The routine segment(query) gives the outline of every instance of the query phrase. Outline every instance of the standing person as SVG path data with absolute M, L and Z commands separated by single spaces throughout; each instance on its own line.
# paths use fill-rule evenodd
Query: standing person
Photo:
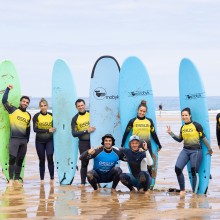
M 130 149 L 121 148 L 120 150 L 126 157 L 126 161 L 128 162 L 130 169 L 131 173 L 122 173 L 120 176 L 121 183 L 128 187 L 130 191 L 135 191 L 134 187 L 135 187 L 140 191 L 141 189 L 146 193 L 150 187 L 152 179 L 147 169 L 147 165 L 152 166 L 153 165 L 153 161 L 147 147 L 147 143 L 145 142 L 144 141 L 143 146 L 140 146 L 140 140 L 138 136 L 134 135 L 130 137 L 129 141 L 129 145 Z M 143 151 L 139 151 L 139 147 L 143 147 Z
M 78 137 L 79 139 L 79 143 L 78 145 L 80 154 L 81 154 L 85 151 L 91 148 L 90 145 L 90 133 L 95 131 L 95 127 L 91 126 L 90 125 L 90 113 L 86 109 L 85 101 L 82 99 L 78 99 L 77 101 L 76 99 L 75 105 L 78 111 L 78 112 L 73 118 L 71 124 L 72 129 L 72 133 L 73 137 Z M 87 173 L 87 169 L 89 162 L 88 160 L 82 160 L 81 163 L 80 176 L 81 174 L 81 186 L 85 186 Z
M 202 161 L 202 153 L 200 141 L 201 138 L 208 149 L 208 153 L 212 156 L 212 150 L 204 133 L 203 130 L 202 126 L 198 123 L 191 120 L 191 112 L 190 108 L 184 108 L 181 112 L 181 116 L 184 123 L 185 124 L 181 127 L 179 136 L 175 135 L 172 131 L 170 126 L 167 126 L 167 131 L 173 139 L 179 142 L 180 142 L 184 141 L 183 145 L 184 145 L 182 150 L 179 155 L 176 162 L 175 168 L 175 172 L 177 176 L 178 181 L 180 188 L 180 195 L 185 195 L 185 181 L 184 176 L 182 172 L 187 163 L 190 162 L 192 177 L 192 187 L 193 193 L 197 193 L 196 185 L 198 185 L 199 181 L 199 177 L 198 173 L 200 165 Z
M 219 148 L 220 150 L 220 113 L 218 113 L 216 117 L 216 135 Z
M 48 112 L 48 102 L 43 98 L 39 101 L 40 112 L 36 113 L 33 118 L 33 128 L 35 133 L 36 131 L 36 136 L 35 140 L 36 150 L 38 155 L 39 161 L 39 168 L 40 174 L 41 184 L 44 184 L 45 168 L 45 152 L 47 157 L 48 167 L 50 175 L 50 182 L 53 186 L 54 176 L 54 165 L 53 156 L 54 152 L 53 133 L 57 130 L 53 127 L 52 122 L 53 118 L 52 117 L 52 113 Z
M 155 142 L 158 146 L 159 147 L 158 151 L 160 151 L 162 147 L 160 143 L 157 135 L 155 129 L 152 119 L 146 117 L 147 107 L 145 99 L 144 101 L 143 99 L 138 107 L 137 116 L 129 121 L 126 128 L 122 139 L 122 143 L 121 145 L 123 148 L 128 135 L 132 129 L 132 135 L 136 135 L 139 136 L 141 143 L 146 142 L 151 155 L 152 156 L 151 140 L 151 136 Z M 152 169 L 149 165 L 148 168 L 149 172 L 152 176 L 152 172 L 151 174 Z
M 31 115 L 26 110 L 30 102 L 30 98 L 27 96 L 22 96 L 20 99 L 20 104 L 18 108 L 9 104 L 8 101 L 8 95 L 11 89 L 13 89 L 13 85 L 8 85 L 3 96 L 2 101 L 3 104 L 5 108 L 8 112 L 9 114 L 10 126 L 10 130 L 9 153 L 9 182 L 8 186 L 13 186 L 14 183 L 18 185 L 20 185 L 20 184 L 19 180 L 23 162 L 26 154 L 27 148 L 27 144 L 29 141 L 30 131 L 30 127 Z
M 162 104 L 159 104 L 159 111 L 161 117 L 162 108 Z
M 91 148 L 80 155 L 80 160 L 85 161 L 89 160 L 93 158 L 94 159 L 94 163 L 93 170 L 89 171 L 87 174 L 87 178 L 94 190 L 98 190 L 98 188 L 97 184 L 100 183 L 108 183 L 112 181 L 113 181 L 112 188 L 112 192 L 115 192 L 115 189 L 119 181 L 119 177 L 122 172 L 121 168 L 119 167 L 115 167 L 116 163 L 117 165 L 118 160 L 124 160 L 124 154 L 123 154 L 117 149 L 113 148 L 114 144 L 115 146 L 115 141 L 114 137 L 110 134 L 107 134 L 102 137 L 102 142 L 101 145 L 104 145 L 96 149 Z

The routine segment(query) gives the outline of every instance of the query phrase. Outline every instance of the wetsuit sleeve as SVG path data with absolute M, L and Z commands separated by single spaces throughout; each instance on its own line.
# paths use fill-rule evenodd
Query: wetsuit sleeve
M 38 113 L 34 115 L 33 120 L 33 128 L 34 132 L 39 133 L 45 133 L 49 132 L 49 129 L 39 129 L 38 126 L 38 117 L 40 113 Z
M 30 130 L 30 127 L 31 115 L 29 113 L 30 117 L 29 122 L 27 126 L 26 130 L 27 144 L 29 141 L 31 128 Z
M 119 159 L 120 160 L 127 162 L 127 159 L 125 153 L 127 149 L 123 148 L 118 148 L 120 149 L 116 151 L 117 155 L 118 153 Z
M 104 148 L 98 148 L 100 149 L 95 149 L 95 153 L 92 155 L 88 153 L 89 150 L 84 151 L 80 156 L 79 159 L 82 160 L 89 160 L 96 157 L 103 149 Z
M 218 113 L 216 117 L 216 134 L 218 145 L 219 147 L 220 145 L 220 121 L 219 123 L 220 117 L 220 113 Z
M 7 87 L 4 94 L 2 99 L 2 103 L 7 111 L 8 111 L 9 114 L 13 113 L 16 109 L 14 106 L 9 105 L 8 100 L 8 96 L 10 89 Z
M 76 122 L 77 120 L 78 114 L 74 116 L 71 123 L 72 133 L 73 137 L 78 137 L 82 136 L 86 134 L 88 134 L 88 130 L 79 131 L 77 130 L 77 126 Z
M 157 135 L 155 131 L 155 128 L 152 120 L 150 119 L 149 119 L 151 123 L 151 135 L 156 144 L 157 144 L 160 150 L 162 147 L 160 143 Z
M 192 123 L 195 125 L 196 129 L 199 134 L 199 137 L 203 139 L 205 137 L 206 137 L 204 133 L 203 128 L 199 123 L 195 122 Z
M 133 127 L 133 123 L 135 119 L 131 119 L 127 125 L 127 126 L 124 133 L 122 140 L 121 146 L 123 147 L 126 141 L 127 137 L 129 133 Z
M 182 129 L 183 125 L 180 130 L 180 132 L 179 136 L 175 135 L 172 131 L 170 134 L 171 137 L 178 142 L 182 142 L 183 141 L 182 134 Z

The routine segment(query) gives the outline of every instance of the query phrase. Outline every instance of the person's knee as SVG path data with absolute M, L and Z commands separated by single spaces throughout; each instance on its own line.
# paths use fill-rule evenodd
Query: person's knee
M 47 156 L 48 163 L 49 165 L 53 165 L 54 163 L 53 159 L 53 155 L 52 154 Z
M 9 165 L 14 165 L 16 161 L 16 157 L 12 155 L 9 155 Z
M 191 173 L 193 177 L 196 176 L 196 168 L 195 167 L 191 167 Z
M 94 177 L 94 172 L 92 171 L 88 171 L 87 174 L 87 178 L 88 180 L 92 180 Z
M 179 167 L 175 166 L 175 172 L 177 176 L 180 176 L 182 173 L 182 171 Z
M 90 162 L 86 160 L 82 160 L 81 163 L 81 168 L 83 168 L 87 169 L 89 163 Z
M 115 167 L 113 168 L 115 172 L 119 177 L 122 172 L 122 169 L 119 167 Z
M 121 182 L 126 185 L 127 185 L 130 179 L 130 177 L 125 173 L 121 173 L 119 177 Z

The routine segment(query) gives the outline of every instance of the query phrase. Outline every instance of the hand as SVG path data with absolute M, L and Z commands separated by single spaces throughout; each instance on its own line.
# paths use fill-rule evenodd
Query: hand
M 13 85 L 8 85 L 8 87 L 10 90 L 13 89 Z
M 94 132 L 96 129 L 95 127 L 90 127 L 86 130 L 88 130 L 88 133 Z
M 92 148 L 88 150 L 88 154 L 93 155 L 95 153 L 95 149 L 93 148 Z
M 50 128 L 49 129 L 49 133 L 54 133 L 56 130 L 57 129 L 52 127 Z
M 207 156 L 209 154 L 211 157 L 213 153 L 213 150 L 212 149 L 208 149 Z
M 144 150 L 147 150 L 148 148 L 146 141 L 144 141 L 142 146 Z
M 98 146 L 97 149 L 99 149 L 103 147 L 104 146 Z
M 139 152 L 144 152 L 145 150 L 143 148 L 139 148 Z
M 171 134 L 172 131 L 170 126 L 167 126 L 167 133 L 170 134 Z
M 161 151 L 162 148 L 158 148 L 158 152 Z

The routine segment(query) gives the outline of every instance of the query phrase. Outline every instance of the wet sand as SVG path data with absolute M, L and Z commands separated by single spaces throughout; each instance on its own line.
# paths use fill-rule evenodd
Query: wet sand
M 25 173 L 24 183 L 23 187 L 15 187 L 11 189 L 6 187 L 7 183 L 3 175 L 0 173 L 0 219 L 102 219 L 182 219 L 220 219 L 220 188 L 219 184 L 220 180 L 220 164 L 219 160 L 220 156 L 220 152 L 217 145 L 215 134 L 215 120 L 216 112 L 210 112 L 211 142 L 214 153 L 212 157 L 212 166 L 211 171 L 212 177 L 207 195 L 192 195 L 188 177 L 185 168 L 184 172 L 186 179 L 186 184 L 187 192 L 185 197 L 181 198 L 178 193 L 167 193 L 168 188 L 178 188 L 178 186 L 174 170 L 176 159 L 183 145 L 176 142 L 166 133 L 166 125 L 170 125 L 175 133 L 178 133 L 181 125 L 179 114 L 170 112 L 162 112 L 161 116 L 157 116 L 158 135 L 163 148 L 159 154 L 159 166 L 155 190 L 146 195 L 139 193 L 134 193 L 130 194 L 127 189 L 121 184 L 118 185 L 116 194 L 111 194 L 110 189 L 101 189 L 100 192 L 94 192 L 92 188 L 88 185 L 83 188 L 79 187 L 80 180 L 79 171 L 76 172 L 75 178 L 71 186 L 60 186 L 56 175 L 54 187 L 50 187 L 48 170 L 46 168 L 45 186 L 40 186 L 38 163 L 36 152 L 34 145 L 34 132 L 31 133 L 31 139 L 28 148 Z M 126 171 L 127 167 L 125 163 L 122 163 L 122 169 Z

